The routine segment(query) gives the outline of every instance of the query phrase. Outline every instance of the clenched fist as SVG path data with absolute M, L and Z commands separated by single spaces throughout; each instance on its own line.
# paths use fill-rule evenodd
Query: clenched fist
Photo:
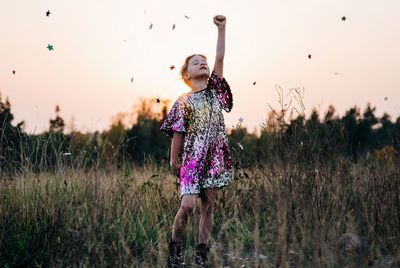
M 222 28 L 225 27 L 226 21 L 226 17 L 222 15 L 218 15 L 214 16 L 213 20 L 216 25 L 218 28 Z

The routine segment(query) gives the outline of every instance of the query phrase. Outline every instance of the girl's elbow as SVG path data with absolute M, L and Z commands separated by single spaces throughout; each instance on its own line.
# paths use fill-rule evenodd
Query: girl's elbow
M 224 107 L 224 109 L 227 113 L 231 112 L 232 108 L 232 106 L 226 106 L 228 107 Z

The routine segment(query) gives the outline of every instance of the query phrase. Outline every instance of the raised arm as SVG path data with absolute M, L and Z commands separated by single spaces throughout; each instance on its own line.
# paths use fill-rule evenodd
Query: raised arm
M 214 67 L 213 71 L 214 70 L 220 78 L 223 78 L 223 63 L 225 51 L 225 32 L 226 18 L 222 15 L 218 15 L 213 18 L 214 22 L 218 28 L 218 37 L 217 42 L 216 55 Z

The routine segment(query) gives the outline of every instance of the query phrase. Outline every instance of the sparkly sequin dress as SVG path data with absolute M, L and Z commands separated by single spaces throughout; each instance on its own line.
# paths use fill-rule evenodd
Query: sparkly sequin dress
M 193 93 L 187 93 L 183 94 L 176 100 L 168 114 L 160 129 L 164 133 L 171 138 L 173 137 L 173 132 L 184 132 L 185 136 L 184 141 L 181 167 L 180 172 L 180 186 L 181 196 L 191 194 L 200 194 L 204 188 L 220 188 L 229 184 L 233 177 L 232 170 L 232 162 L 229 147 L 228 140 L 226 136 L 224 118 L 222 113 L 222 109 L 227 112 L 231 111 L 233 103 L 232 95 L 230 87 L 225 79 L 219 77 L 213 70 L 207 84 L 207 88 Z

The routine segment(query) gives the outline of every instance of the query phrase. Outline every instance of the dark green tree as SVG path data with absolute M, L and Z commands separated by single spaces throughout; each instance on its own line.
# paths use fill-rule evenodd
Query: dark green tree
M 52 132 L 58 132 L 62 133 L 64 129 L 65 125 L 64 120 L 60 115 L 60 109 L 59 105 L 56 105 L 55 112 L 56 112 L 56 116 L 54 119 L 50 119 L 50 126 L 49 131 Z
M 15 126 L 11 125 L 13 120 L 15 119 L 11 111 L 11 104 L 8 98 L 3 102 L 2 97 L 0 92 L 0 167 L 1 173 L 6 172 L 10 172 L 17 168 L 21 163 L 21 147 L 22 141 L 26 136 L 23 131 L 24 120 L 20 122 Z

